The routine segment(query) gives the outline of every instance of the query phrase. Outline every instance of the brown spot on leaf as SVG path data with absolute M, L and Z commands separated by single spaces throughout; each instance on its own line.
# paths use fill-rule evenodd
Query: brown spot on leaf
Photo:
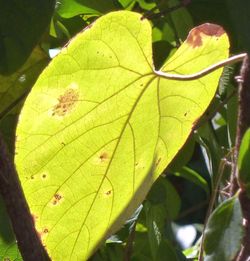
M 42 178 L 44 179 L 48 176 L 46 174 L 42 174 Z
M 105 192 L 106 197 L 107 196 L 111 195 L 112 190 L 109 190 Z
M 6 257 L 2 260 L 5 261 L 11 261 L 11 259 L 7 257 Z
M 40 231 L 38 234 L 41 239 L 45 234 L 48 234 L 49 230 L 46 228 L 44 228 L 41 233 Z
M 191 30 L 186 40 L 189 45 L 194 48 L 197 47 L 201 46 L 203 43 L 203 37 L 206 36 L 212 36 L 216 37 L 216 39 L 225 33 L 224 29 L 220 26 L 215 24 L 205 23 Z
M 65 93 L 58 98 L 58 102 L 53 108 L 52 116 L 56 116 L 54 115 L 61 116 L 65 116 L 66 113 L 72 110 L 79 97 L 77 90 L 71 88 L 71 89 L 66 90 Z
M 57 205 L 62 198 L 62 196 L 60 194 L 56 193 L 53 198 L 52 204 L 55 205 Z
M 108 153 L 107 152 L 103 152 L 99 157 L 101 161 L 102 162 L 103 162 L 108 159 Z

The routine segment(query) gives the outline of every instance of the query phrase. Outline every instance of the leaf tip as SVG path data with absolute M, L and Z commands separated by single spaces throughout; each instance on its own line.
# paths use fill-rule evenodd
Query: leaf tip
M 215 24 L 207 23 L 206 23 L 199 26 L 198 26 L 191 30 L 187 38 L 187 43 L 193 48 L 200 47 L 203 43 L 203 41 L 204 37 L 208 36 L 209 37 L 216 37 L 217 39 L 226 32 L 224 30 L 221 26 Z

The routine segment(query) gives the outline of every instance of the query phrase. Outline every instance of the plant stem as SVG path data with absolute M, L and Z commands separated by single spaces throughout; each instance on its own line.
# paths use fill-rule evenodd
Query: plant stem
M 237 163 L 240 146 L 243 136 L 245 132 L 250 126 L 250 115 L 249 111 L 250 99 L 250 65 L 249 58 L 250 57 L 246 56 L 243 62 L 240 74 L 237 78 L 239 85 L 238 91 L 239 101 L 238 115 L 237 130 L 235 146 L 234 155 L 234 159 L 232 172 L 231 183 L 231 189 L 230 194 L 233 196 L 240 186 L 239 200 L 240 200 L 243 216 L 243 226 L 245 230 L 245 234 L 244 238 L 242 242 L 242 247 L 240 252 L 236 260 L 239 261 L 245 261 L 249 259 L 250 253 L 250 199 L 247 195 L 244 187 L 242 187 L 238 182 L 238 170 Z
M 236 78 L 239 84 L 238 89 L 239 105 L 238 112 L 237 129 L 235 145 L 234 156 L 234 162 L 232 171 L 231 190 L 231 195 L 235 194 L 235 193 L 239 187 L 238 184 L 237 179 L 238 175 L 237 162 L 239 151 L 240 146 L 243 136 L 245 132 L 250 126 L 250 115 L 249 111 L 250 101 L 250 67 L 249 60 L 248 56 L 246 56 L 242 65 L 240 76 Z
M 160 71 L 154 71 L 154 72 L 157 76 L 165 78 L 171 80 L 177 80 L 186 81 L 195 80 L 200 78 L 226 65 L 232 64 L 243 60 L 247 55 L 246 53 L 241 53 L 243 54 L 235 55 L 227 59 L 221 61 L 196 73 L 188 75 L 184 75 L 167 73 Z
M 9 157 L 6 146 L 3 139 L 0 134 L 0 194 L 4 201 L 8 214 L 10 218 L 13 230 L 16 236 L 17 242 L 20 252 L 22 256 L 25 261 L 41 261 L 50 260 L 49 256 L 43 246 L 35 229 L 33 220 L 31 215 L 21 187 L 13 161 Z

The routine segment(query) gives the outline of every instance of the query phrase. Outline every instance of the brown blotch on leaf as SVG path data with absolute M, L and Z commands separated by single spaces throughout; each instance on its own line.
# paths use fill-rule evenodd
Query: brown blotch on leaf
M 79 95 L 76 89 L 69 89 L 65 91 L 65 93 L 58 98 L 58 104 L 56 104 L 53 108 L 52 116 L 56 116 L 54 115 L 61 116 L 65 116 L 66 113 L 72 110 L 72 109 L 77 101 L 78 101 Z
M 107 196 L 111 195 L 112 190 L 109 190 L 105 192 L 106 197 Z
M 212 36 L 216 37 L 216 39 L 225 33 L 224 29 L 220 26 L 215 24 L 205 23 L 191 30 L 186 40 L 189 45 L 194 48 L 196 47 L 200 47 L 203 43 L 203 41 L 202 41 L 204 36 Z
M 99 157 L 101 161 L 102 162 L 103 162 L 108 159 L 108 153 L 107 152 L 103 152 Z
M 62 196 L 60 194 L 56 193 L 53 198 L 52 204 L 55 205 L 57 205 L 62 198 Z
M 3 261 L 11 261 L 11 259 L 9 258 L 4 258 Z

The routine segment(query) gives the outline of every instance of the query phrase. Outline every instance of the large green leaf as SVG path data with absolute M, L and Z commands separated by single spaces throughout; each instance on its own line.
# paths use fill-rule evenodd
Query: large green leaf
M 17 130 L 16 157 L 15 161 L 23 188 L 43 242 L 53 260 L 86 260 L 106 237 L 119 228 L 144 198 L 152 184 L 181 148 L 190 134 L 195 123 L 206 109 L 215 93 L 221 69 L 216 71 L 197 80 L 189 81 L 170 80 L 158 75 L 153 66 L 151 44 L 151 27 L 149 22 L 136 13 L 122 11 L 109 14 L 100 18 L 89 28 L 72 40 L 50 64 L 41 75 L 27 99 L 20 117 Z M 218 25 L 204 24 L 190 32 L 188 39 L 164 65 L 162 71 L 180 74 L 190 74 L 196 72 L 228 56 L 228 40 L 226 34 Z

